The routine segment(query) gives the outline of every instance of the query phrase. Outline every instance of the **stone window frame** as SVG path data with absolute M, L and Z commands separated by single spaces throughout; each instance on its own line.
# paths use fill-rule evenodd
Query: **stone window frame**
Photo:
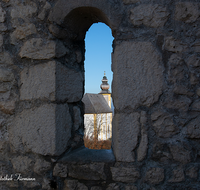
M 63 8 L 64 1 L 60 0 L 55 6 L 50 14 L 49 19 L 50 21 L 62 26 L 62 28 L 66 28 L 75 35 L 70 36 L 75 41 L 80 41 L 85 39 L 86 32 L 90 27 L 93 23 L 101 22 L 107 25 L 112 31 L 114 36 L 116 29 L 121 21 L 121 12 L 117 12 L 113 8 L 109 1 L 96 1 L 95 6 L 92 1 L 88 1 L 88 5 L 84 2 L 77 4 L 75 2 L 71 2 L 70 6 Z M 81 148 L 75 150 L 63 157 L 64 162 L 81 161 L 87 161 L 89 160 L 95 162 L 115 162 L 115 157 L 112 148 L 109 150 L 92 150 L 85 148 L 81 147 Z M 109 5 L 105 11 L 105 4 Z M 120 17 L 120 19 L 116 20 L 115 17 Z M 79 28 L 76 26 L 82 26 Z M 97 17 L 94 19 L 95 15 Z M 84 17 L 86 19 L 81 19 Z M 59 10 L 59 15 L 58 13 Z
M 134 39 L 125 38 L 123 39 L 120 34 L 123 34 L 123 17 L 124 7 L 122 1 L 113 2 L 108 0 L 88 0 L 75 2 L 71 0 L 68 4 L 65 4 L 64 0 L 59 0 L 54 7 L 49 16 L 49 21 L 70 30 L 72 33 L 71 38 L 75 41 L 84 41 L 86 32 L 93 23 L 102 22 L 109 26 L 112 31 L 112 34 L 114 38 L 111 69 L 112 68 L 113 73 L 112 90 L 112 97 L 115 108 L 115 114 L 113 119 L 112 136 L 112 147 L 110 151 L 103 150 L 99 151 L 91 150 L 88 158 L 86 155 L 86 159 L 96 161 L 100 159 L 96 155 L 103 155 L 99 152 L 104 152 L 104 157 L 99 160 L 106 162 L 112 160 L 128 162 L 134 162 L 136 158 L 135 152 L 139 139 L 139 132 L 145 139 L 147 132 L 144 127 L 143 120 L 144 122 L 147 114 L 142 111 L 136 111 L 139 105 L 149 107 L 158 100 L 160 95 L 162 94 L 163 82 L 163 68 L 161 56 L 154 44 L 150 41 L 138 41 Z M 79 157 L 82 158 L 88 150 L 83 149 L 81 150 L 76 150 L 70 154 L 65 159 L 73 158 L 72 160 Z M 138 159 L 144 159 L 146 152 L 139 150 L 141 148 L 147 151 L 148 142 L 147 138 L 144 145 L 139 146 L 137 151 L 139 156 Z M 133 74 L 128 72 L 134 72 L 135 77 L 131 79 L 126 76 L 132 76 Z M 137 93 L 133 93 L 135 86 L 138 88 Z M 134 55 L 140 57 L 135 61 Z M 84 154 L 79 155 L 82 151 Z M 134 69 L 135 66 L 138 69 Z M 140 51 L 141 49 L 145 51 Z
M 163 81 L 162 58 L 156 47 L 151 41 L 132 39 L 127 36 L 123 38 L 123 11 L 124 6 L 119 3 L 108 0 L 97 0 L 75 1 L 69 0 L 67 4 L 65 0 L 59 0 L 52 9 L 49 16 L 49 30 L 54 36 L 53 40 L 48 40 L 48 44 L 41 38 L 33 38 L 25 43 L 20 52 L 20 57 L 34 58 L 32 52 L 32 46 L 40 47 L 39 52 L 41 56 L 44 50 L 49 57 L 42 57 L 45 59 L 50 59 L 51 61 L 24 68 L 20 74 L 21 85 L 20 86 L 20 100 L 31 100 L 38 99 L 42 100 L 40 105 L 31 109 L 24 109 L 21 113 L 17 114 L 13 122 L 13 126 L 9 130 L 11 143 L 16 151 L 31 151 L 38 154 L 63 157 L 63 159 L 73 161 L 94 161 L 111 162 L 109 161 L 134 162 L 137 155 L 140 160 L 145 159 L 148 144 L 147 131 L 145 128 L 146 112 L 138 107 L 149 107 L 158 101 L 159 97 L 162 93 Z M 112 150 L 89 150 L 79 146 L 83 145 L 81 134 L 84 126 L 80 122 L 83 117 L 83 106 L 81 102 L 84 90 L 84 77 L 83 58 L 81 61 L 79 54 L 85 52 L 84 41 L 86 32 L 93 23 L 101 21 L 111 28 L 114 39 L 111 68 L 113 72 L 112 91 L 112 96 L 115 108 L 115 114 L 113 119 L 112 142 Z M 69 53 L 76 57 L 76 61 L 79 68 L 69 68 L 71 63 L 65 65 L 62 61 L 63 49 L 67 51 L 64 45 L 64 41 L 70 48 Z M 139 135 L 143 140 L 138 147 L 139 139 Z M 28 52 L 24 51 L 28 45 Z M 43 89 L 39 91 L 33 89 Z M 39 146 L 42 142 L 43 146 Z M 67 150 L 67 154 L 63 155 Z

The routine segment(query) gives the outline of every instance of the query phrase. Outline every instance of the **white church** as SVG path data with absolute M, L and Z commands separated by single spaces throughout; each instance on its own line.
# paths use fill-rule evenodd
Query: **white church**
M 109 87 L 108 80 L 104 72 L 103 80 L 102 78 L 102 83 L 100 86 L 101 90 L 99 94 L 95 94 L 87 93 L 84 96 L 82 100 L 85 106 L 84 123 L 85 128 L 85 132 L 84 132 L 87 137 L 100 140 L 104 140 L 111 139 L 112 135 L 112 120 L 111 99 L 111 94 L 109 90 Z

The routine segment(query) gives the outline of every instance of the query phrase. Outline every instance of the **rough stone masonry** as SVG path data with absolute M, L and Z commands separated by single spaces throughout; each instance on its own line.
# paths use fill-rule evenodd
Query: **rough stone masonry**
M 200 190 L 200 4 L 199 0 L 32 0 L 0 0 L 0 190 L 51 190 L 55 189 L 60 190 Z M 83 147 L 83 139 L 84 127 L 83 123 L 84 106 L 81 100 L 84 93 L 84 63 L 85 45 L 84 40 L 86 32 L 92 24 L 99 22 L 103 22 L 111 28 L 114 39 L 113 44 L 112 63 L 111 67 L 113 72 L 112 95 L 115 111 L 113 122 L 112 150 L 89 150 Z

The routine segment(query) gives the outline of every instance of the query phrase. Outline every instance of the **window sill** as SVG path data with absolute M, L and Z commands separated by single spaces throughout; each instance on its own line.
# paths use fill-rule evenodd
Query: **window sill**
M 68 153 L 61 158 L 58 162 L 63 163 L 79 163 L 83 164 L 84 163 L 99 162 L 110 163 L 114 163 L 115 161 L 115 157 L 113 153 L 112 149 L 108 150 L 103 149 L 99 150 L 89 149 L 83 146 L 77 149 L 72 151 L 73 152 Z

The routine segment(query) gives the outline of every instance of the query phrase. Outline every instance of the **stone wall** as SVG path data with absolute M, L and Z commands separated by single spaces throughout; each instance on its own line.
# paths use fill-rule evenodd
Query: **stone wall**
M 0 190 L 28 189 L 91 190 L 188 190 L 195 190 L 200 189 L 200 81 L 200 1 L 194 0 L 98 0 L 0 0 Z M 84 106 L 81 100 L 84 93 L 84 59 L 85 49 L 84 40 L 86 32 L 92 24 L 97 22 L 103 22 L 111 28 L 114 37 L 112 61 L 113 80 L 112 87 L 112 96 L 115 108 L 115 115 L 113 121 L 113 135 L 112 150 L 89 150 L 83 147 L 83 137 L 84 127 L 83 123 Z

